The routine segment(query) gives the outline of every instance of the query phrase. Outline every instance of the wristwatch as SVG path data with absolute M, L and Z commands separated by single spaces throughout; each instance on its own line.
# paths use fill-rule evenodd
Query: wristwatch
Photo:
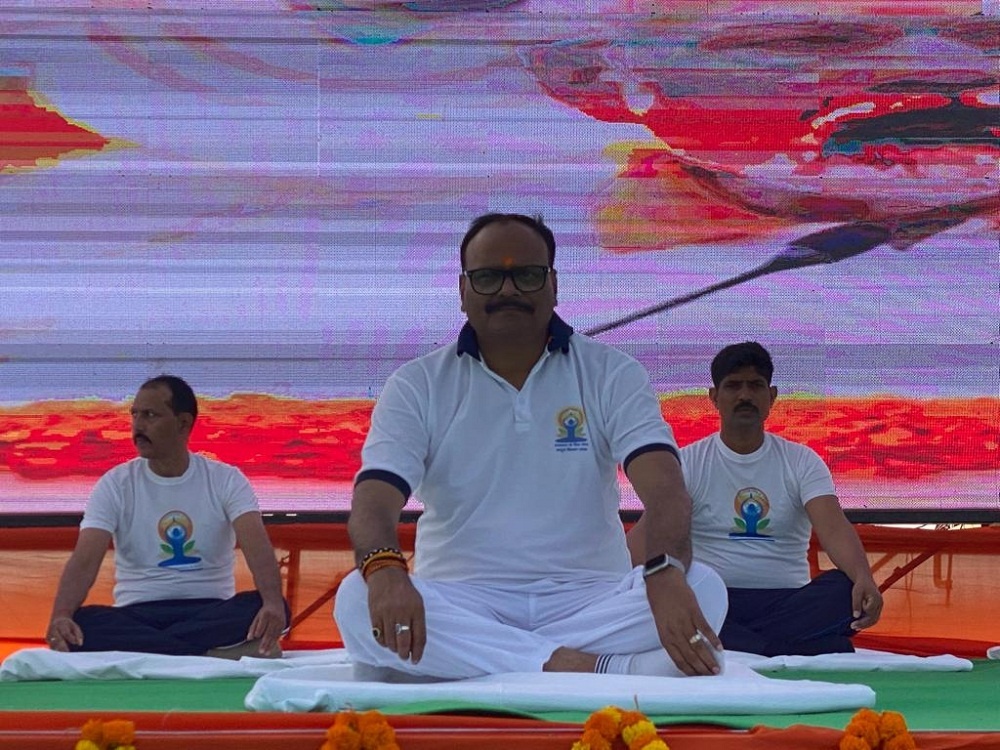
M 674 567 L 678 569 L 686 576 L 686 567 L 678 560 L 665 553 L 656 556 L 646 561 L 644 565 L 643 574 L 643 578 L 646 578 L 670 567 Z

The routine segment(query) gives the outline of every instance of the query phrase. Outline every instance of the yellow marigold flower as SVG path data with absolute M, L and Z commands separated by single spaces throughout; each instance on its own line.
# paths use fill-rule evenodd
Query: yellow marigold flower
M 660 739 L 656 738 L 651 742 L 640 747 L 638 750 L 670 750 L 668 745 Z
M 645 719 L 639 719 L 628 725 L 624 725 L 621 734 L 622 738 L 629 747 L 631 747 L 636 738 L 647 735 L 651 735 L 655 737 L 657 733 L 654 725 L 649 721 Z
M 101 746 L 91 740 L 87 739 L 77 741 L 75 745 L 75 750 L 102 750 Z
M 659 741 L 658 735 L 654 733 L 644 733 L 636 736 L 631 742 L 627 743 L 628 750 L 653 750 Z

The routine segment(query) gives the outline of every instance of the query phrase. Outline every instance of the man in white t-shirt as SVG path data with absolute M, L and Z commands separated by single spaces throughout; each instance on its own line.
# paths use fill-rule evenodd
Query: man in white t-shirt
M 460 298 L 468 320 L 457 341 L 403 366 L 388 380 L 374 411 L 355 485 L 349 528 L 359 568 L 339 587 L 335 607 L 336 624 L 360 676 L 391 680 L 454 679 L 506 672 L 552 671 L 674 675 L 718 673 L 716 629 L 726 614 L 724 585 L 710 568 L 690 561 L 690 499 L 684 489 L 672 433 L 664 422 L 645 370 L 631 356 L 577 334 L 556 315 L 555 239 L 541 219 L 517 214 L 487 214 L 473 221 L 461 244 Z M 646 541 L 650 560 L 632 568 L 619 515 L 618 465 L 625 471 L 654 524 Z M 412 492 L 424 505 L 417 526 L 413 576 L 398 543 L 397 523 Z
M 772 384 L 773 364 L 769 353 L 756 341 L 725 346 L 712 361 L 710 397 L 720 416 L 721 431 L 680 450 L 684 479 L 693 500 L 692 540 L 695 558 L 716 569 L 726 583 L 731 604 L 720 636 L 726 648 L 770 656 L 786 654 L 806 655 L 854 651 L 849 637 L 879 620 L 883 601 L 859 538 L 840 507 L 828 467 L 811 448 L 766 432 L 763 426 L 778 393 Z M 836 568 L 811 579 L 807 553 L 812 529 Z
M 289 612 L 282 594 L 279 569 L 261 517 L 256 496 L 244 475 L 235 467 L 188 452 L 187 443 L 197 416 L 197 402 L 191 387 L 177 376 L 163 375 L 150 379 L 138 389 L 131 410 L 133 440 L 140 457 L 113 468 L 100 478 L 88 501 L 76 546 L 62 573 L 47 633 L 50 648 L 61 651 L 123 651 L 183 655 L 207 655 L 232 658 L 281 655 L 277 640 L 288 624 Z M 81 606 L 92 586 L 111 541 L 115 549 L 115 606 Z M 239 544 L 257 587 L 254 591 L 235 593 L 234 545 Z

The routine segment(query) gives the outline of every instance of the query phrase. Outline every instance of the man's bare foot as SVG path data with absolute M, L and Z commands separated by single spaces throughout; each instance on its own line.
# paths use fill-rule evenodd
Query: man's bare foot
M 550 672 L 594 672 L 597 660 L 596 655 L 564 647 L 555 650 L 543 667 L 543 671 Z
M 264 654 L 260 653 L 260 639 L 255 639 L 242 642 L 233 646 L 214 648 L 207 651 L 205 655 L 217 658 L 223 658 L 233 660 L 238 660 L 244 656 L 259 658 L 280 658 L 282 655 L 282 650 L 276 642 L 269 651 Z

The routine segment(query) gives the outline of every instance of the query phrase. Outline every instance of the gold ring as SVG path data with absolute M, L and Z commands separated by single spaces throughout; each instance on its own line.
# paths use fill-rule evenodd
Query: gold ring
M 688 639 L 689 645 L 694 645 L 699 642 L 706 640 L 703 634 L 699 631 L 698 631 Z

